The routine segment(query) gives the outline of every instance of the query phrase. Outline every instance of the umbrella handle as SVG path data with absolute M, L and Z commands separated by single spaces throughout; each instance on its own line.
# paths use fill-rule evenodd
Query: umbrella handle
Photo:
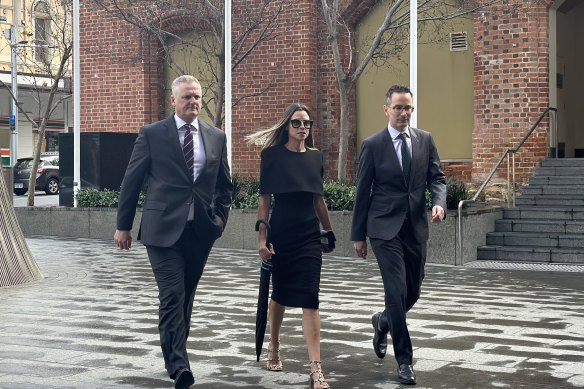
M 264 224 L 266 229 L 266 244 L 268 244 L 270 242 L 269 237 L 270 239 L 271 229 L 269 223 L 269 222 L 264 219 L 260 219 L 256 221 L 255 227 L 255 231 L 259 231 L 259 228 L 261 224 Z
M 260 224 L 264 224 L 266 229 L 266 245 L 269 244 L 269 239 L 271 231 L 270 227 L 269 222 L 264 219 L 260 219 L 256 221 L 255 227 L 255 231 L 259 231 Z M 272 268 L 272 264 L 270 261 L 266 261 L 262 260 L 261 263 L 261 268 L 264 270 L 270 271 L 271 273 Z

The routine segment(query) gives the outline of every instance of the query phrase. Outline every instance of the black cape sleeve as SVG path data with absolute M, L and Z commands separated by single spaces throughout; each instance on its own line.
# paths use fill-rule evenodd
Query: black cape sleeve
M 303 153 L 297 153 L 289 151 L 283 145 L 279 145 L 268 148 L 262 151 L 261 156 L 260 179 L 260 194 L 272 194 L 296 192 L 309 192 L 320 195 L 324 195 L 323 184 L 324 173 L 323 160 L 323 153 L 317 150 L 308 149 Z

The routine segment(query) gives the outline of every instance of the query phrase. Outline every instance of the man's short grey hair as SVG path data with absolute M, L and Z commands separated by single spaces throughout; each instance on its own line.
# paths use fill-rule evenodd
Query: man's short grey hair
M 193 83 L 197 83 L 200 87 L 200 82 L 194 77 L 190 75 L 182 75 L 177 78 L 173 81 L 171 85 L 172 95 L 175 97 L 180 84 L 189 83 L 187 84 Z

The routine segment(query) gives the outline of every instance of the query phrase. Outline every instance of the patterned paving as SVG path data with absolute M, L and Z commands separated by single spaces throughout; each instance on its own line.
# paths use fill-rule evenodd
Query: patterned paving
M 164 374 L 157 333 L 157 293 L 144 248 L 138 245 L 131 252 L 120 252 L 109 242 L 87 240 L 35 237 L 26 239 L 45 276 L 44 281 L 24 287 L 0 289 L 0 388 L 168 388 L 173 386 Z M 495 270 L 429 265 L 422 297 L 408 318 L 414 345 L 415 364 L 420 388 L 584 388 L 584 277 L 574 272 Z M 196 388 L 307 388 L 307 356 L 302 335 L 300 309 L 287 311 L 282 339 L 285 373 L 271 373 L 255 361 L 254 342 L 255 311 L 258 262 L 254 251 L 216 249 L 212 253 L 199 288 L 189 344 L 190 357 L 197 381 Z M 330 256 L 325 258 L 321 285 L 322 347 L 325 372 L 334 389 L 384 389 L 401 387 L 395 380 L 395 363 L 391 355 L 378 361 L 371 348 L 370 315 L 383 305 L 382 288 L 375 261 Z

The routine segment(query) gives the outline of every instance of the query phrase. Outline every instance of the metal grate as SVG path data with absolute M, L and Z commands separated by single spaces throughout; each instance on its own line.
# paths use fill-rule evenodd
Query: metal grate
M 454 33 L 450 33 L 450 51 L 464 51 L 468 50 L 468 45 L 467 32 L 452 32 Z
M 474 261 L 463 265 L 468 268 L 491 269 L 527 270 L 540 271 L 574 272 L 584 272 L 584 265 L 570 264 L 540 263 L 522 263 L 510 262 L 488 261 Z

